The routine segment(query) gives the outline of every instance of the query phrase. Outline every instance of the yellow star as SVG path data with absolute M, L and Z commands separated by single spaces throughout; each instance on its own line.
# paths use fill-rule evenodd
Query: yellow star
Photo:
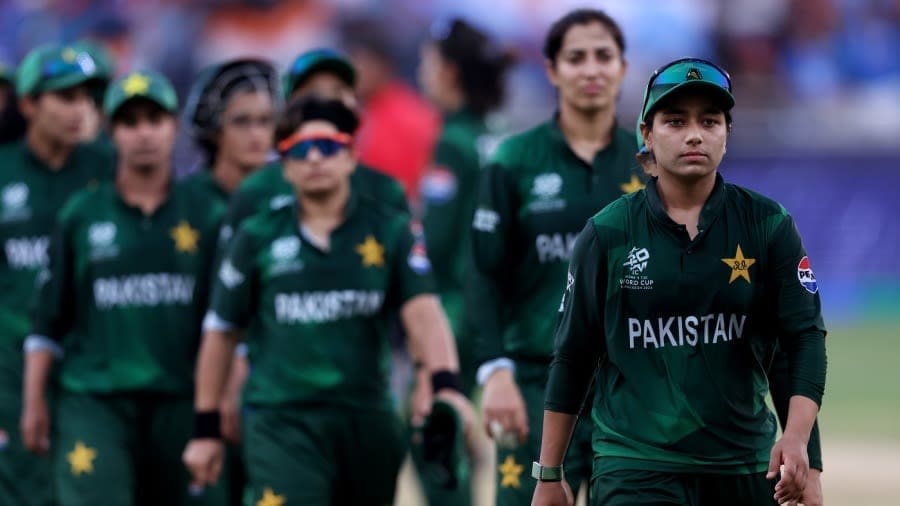
M 264 489 L 263 496 L 258 502 L 257 500 L 256 506 L 284 506 L 286 499 L 284 495 L 279 495 L 275 494 L 273 490 L 268 487 Z
M 731 273 L 729 281 L 729 284 L 733 283 L 739 277 L 744 278 L 749 283 L 751 283 L 749 268 L 757 261 L 752 258 L 745 258 L 740 245 L 738 245 L 736 251 L 735 258 L 723 258 L 720 260 L 731 268 Z
M 623 193 L 626 194 L 632 193 L 640 190 L 644 188 L 645 184 L 641 182 L 641 181 L 636 175 L 632 175 L 630 181 L 626 183 L 621 184 L 620 187 Z
M 72 474 L 78 476 L 85 473 L 89 474 L 93 472 L 93 461 L 96 457 L 97 453 L 95 449 L 86 446 L 79 440 L 72 451 L 67 454 L 67 459 L 70 464 Z
M 176 251 L 181 252 L 195 253 L 197 250 L 197 245 L 199 237 L 198 231 L 192 228 L 188 222 L 182 220 L 178 225 L 170 230 L 170 235 L 175 242 Z
M 71 63 L 75 61 L 77 57 L 77 53 L 72 47 L 68 47 L 63 50 L 62 55 L 63 60 L 67 62 L 67 63 Z
M 363 243 L 360 244 L 356 247 L 356 251 L 362 256 L 363 267 L 368 267 L 373 266 L 380 267 L 384 265 L 384 248 L 373 236 L 368 235 Z
M 502 475 L 501 486 L 503 488 L 521 488 L 520 477 L 523 471 L 523 466 L 516 463 L 514 458 L 512 455 L 508 455 L 502 465 L 501 464 L 498 468 Z
M 139 94 L 143 95 L 148 92 L 150 84 L 150 78 L 139 73 L 132 73 L 123 82 L 123 90 L 128 97 Z

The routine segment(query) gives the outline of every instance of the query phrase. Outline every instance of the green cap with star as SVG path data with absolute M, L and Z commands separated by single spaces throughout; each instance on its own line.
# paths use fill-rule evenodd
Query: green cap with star
M 150 71 L 135 71 L 127 74 L 113 83 L 106 92 L 103 108 L 106 114 L 111 117 L 126 103 L 135 99 L 144 99 L 155 103 L 168 112 L 176 115 L 178 104 L 177 95 L 170 81 L 161 74 Z
M 101 84 L 103 80 L 98 66 L 93 57 L 86 51 L 73 46 L 60 46 L 48 45 L 36 48 L 27 54 L 19 67 L 16 77 L 16 91 L 21 96 L 32 96 L 45 92 L 61 90 L 90 82 Z
M 662 101 L 677 91 L 687 88 L 696 88 L 701 89 L 719 103 L 725 111 L 729 111 L 735 106 L 735 100 L 732 94 L 731 78 L 725 70 L 710 61 L 696 58 L 683 58 L 671 62 L 657 69 L 651 76 L 646 87 L 640 116 L 639 123 L 646 121 L 651 112 L 657 108 Z

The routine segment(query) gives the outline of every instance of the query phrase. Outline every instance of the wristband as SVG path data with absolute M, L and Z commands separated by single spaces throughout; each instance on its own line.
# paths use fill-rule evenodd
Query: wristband
M 537 462 L 533 462 L 532 469 L 532 477 L 538 481 L 553 482 L 558 482 L 562 480 L 562 466 L 544 466 Z
M 434 373 L 431 377 L 433 392 L 436 393 L 445 388 L 450 388 L 464 395 L 463 391 L 461 378 L 459 373 L 448 370 L 441 370 Z
M 217 411 L 199 411 L 194 413 L 194 426 L 193 439 L 221 439 L 220 418 L 220 413 Z

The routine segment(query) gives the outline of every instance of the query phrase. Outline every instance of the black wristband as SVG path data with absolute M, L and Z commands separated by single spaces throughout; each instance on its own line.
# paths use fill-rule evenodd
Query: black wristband
M 193 439 L 221 439 L 220 420 L 220 413 L 217 411 L 205 411 L 201 412 L 195 412 L 194 417 L 194 426 Z
M 445 388 L 449 388 L 464 394 L 462 386 L 462 382 L 459 373 L 448 370 L 440 370 L 432 374 L 431 379 L 434 394 Z

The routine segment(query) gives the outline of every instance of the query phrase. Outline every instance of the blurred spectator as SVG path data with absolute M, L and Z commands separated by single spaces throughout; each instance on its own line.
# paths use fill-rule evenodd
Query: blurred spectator
M 410 86 L 399 79 L 390 40 L 375 20 L 359 18 L 345 22 L 341 29 L 343 44 L 358 73 L 357 90 L 362 103 L 362 125 L 357 136 L 357 146 L 361 162 L 383 171 L 399 180 L 403 185 L 409 197 L 415 199 L 421 174 L 431 157 L 431 153 L 438 134 L 440 121 L 436 110 Z

